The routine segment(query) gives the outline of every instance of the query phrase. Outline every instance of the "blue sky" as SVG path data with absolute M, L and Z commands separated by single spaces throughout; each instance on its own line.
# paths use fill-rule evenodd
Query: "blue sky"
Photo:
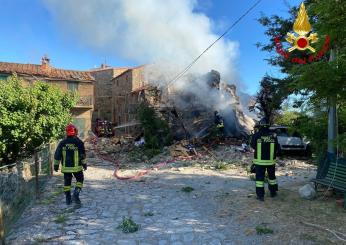
M 43 54 L 48 54 L 52 61 L 53 66 L 67 69 L 86 70 L 97 67 L 106 60 L 107 64 L 113 66 L 126 66 L 141 65 L 119 57 L 91 49 L 75 36 L 72 34 L 68 35 L 60 29 L 44 5 L 41 0 L 0 0 L 1 11 L 0 20 L 1 37 L 0 38 L 0 61 L 23 63 L 31 63 L 38 64 Z M 261 15 L 261 13 L 268 15 L 276 14 L 281 15 L 287 15 L 287 4 L 294 5 L 298 5 L 302 1 L 294 0 L 262 0 L 262 2 L 226 36 L 226 38 L 239 43 L 239 57 L 236 63 L 240 78 L 245 86 L 245 92 L 253 94 L 257 91 L 259 82 L 265 73 L 273 75 L 279 75 L 275 68 L 269 67 L 264 59 L 267 55 L 256 48 L 255 42 L 266 42 L 267 38 L 264 34 L 264 28 L 256 21 Z M 254 0 L 244 0 L 240 1 L 230 0 L 198 0 L 198 8 L 196 11 L 205 13 L 218 27 L 216 32 L 221 33 L 224 31 L 222 27 L 226 28 L 232 23 L 250 6 L 254 3 Z

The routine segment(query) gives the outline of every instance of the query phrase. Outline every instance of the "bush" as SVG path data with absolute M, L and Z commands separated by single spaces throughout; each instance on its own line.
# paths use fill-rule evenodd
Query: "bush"
M 163 120 L 156 115 L 155 110 L 143 102 L 138 108 L 137 113 L 143 129 L 144 133 L 145 143 L 145 147 L 148 149 L 161 149 L 165 146 L 172 144 L 172 139 L 167 122 Z
M 0 156 L 2 164 L 14 163 L 20 154 L 29 153 L 33 153 L 35 149 L 43 144 L 50 142 L 51 140 L 60 138 L 66 125 L 71 119 L 70 110 L 76 101 L 76 96 L 70 94 L 64 93 L 58 88 L 43 82 L 36 81 L 32 86 L 23 86 L 24 81 L 14 75 L 5 80 L 0 80 Z
M 121 223 L 117 228 L 120 229 L 125 233 L 132 233 L 138 231 L 140 229 L 140 225 L 135 223 L 130 216 L 129 218 L 123 217 L 123 219 Z

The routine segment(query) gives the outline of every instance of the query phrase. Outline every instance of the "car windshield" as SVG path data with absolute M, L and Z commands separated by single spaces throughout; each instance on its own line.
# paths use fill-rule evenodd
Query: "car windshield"
M 275 132 L 277 136 L 285 137 L 289 137 L 289 136 L 288 132 L 286 128 L 278 128 L 273 131 Z
M 298 132 L 294 132 L 291 134 L 289 133 L 287 128 L 277 128 L 270 130 L 275 133 L 277 136 L 286 137 L 301 137 L 299 133 Z

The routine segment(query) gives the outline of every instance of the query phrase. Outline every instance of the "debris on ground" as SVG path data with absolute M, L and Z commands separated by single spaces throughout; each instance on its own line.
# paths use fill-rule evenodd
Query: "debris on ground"
M 199 167 L 202 169 L 209 169 L 217 171 L 222 171 L 231 169 L 241 174 L 245 174 L 247 179 L 254 178 L 249 174 L 249 169 L 252 163 L 253 157 L 253 153 L 252 149 L 248 151 L 248 145 L 241 140 L 236 138 L 226 138 L 222 140 L 216 140 L 210 141 L 199 138 L 195 138 L 191 140 L 182 140 L 174 142 L 171 146 L 167 146 L 160 149 L 146 149 L 144 139 L 140 137 L 134 138 L 128 136 L 104 138 L 96 138 L 91 135 L 90 140 L 86 141 L 86 146 L 91 163 L 93 162 L 93 157 L 100 153 L 117 160 L 120 166 L 121 171 L 126 171 L 126 169 L 131 169 L 138 171 L 149 169 L 159 170 L 170 169 L 180 171 L 185 167 Z M 301 178 L 308 180 L 312 178 L 301 170 L 313 171 L 317 168 L 306 159 L 300 159 L 289 157 L 277 159 L 277 175 L 284 176 L 284 183 L 292 179 Z M 165 162 L 164 166 L 159 168 L 155 167 L 158 163 L 160 165 Z M 97 145 L 95 145 L 95 139 L 97 139 Z
M 312 185 L 310 183 L 305 185 L 299 189 L 299 194 L 302 198 L 310 200 L 314 198 L 315 198 L 316 194 L 316 192 Z
M 171 156 L 174 157 L 181 157 L 179 156 L 188 157 L 193 155 L 197 155 L 197 152 L 193 144 L 186 140 L 182 140 L 177 142 L 171 146 L 169 147 L 170 153 Z

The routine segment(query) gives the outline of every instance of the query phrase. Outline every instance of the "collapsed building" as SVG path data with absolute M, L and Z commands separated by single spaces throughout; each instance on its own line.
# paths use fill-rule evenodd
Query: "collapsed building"
M 150 81 L 147 79 L 145 66 L 140 66 L 125 71 L 112 79 L 112 121 L 117 125 L 118 133 L 132 134 L 136 134 L 141 130 L 136 119 L 136 111 L 139 105 L 143 102 L 147 103 L 150 107 L 154 108 L 158 116 L 167 121 L 173 135 L 176 139 L 205 137 L 208 133 L 208 131 L 214 124 L 214 112 L 217 111 L 221 114 L 224 120 L 225 132 L 225 136 L 238 137 L 247 136 L 253 128 L 254 124 L 253 120 L 243 113 L 239 98 L 236 92 L 236 86 L 221 81 L 219 72 L 213 70 L 203 76 L 192 75 L 188 75 L 186 83 L 189 86 L 168 86 L 155 81 Z
M 37 80 L 45 81 L 59 87 L 63 90 L 75 92 L 79 95 L 79 100 L 72 110 L 73 122 L 78 128 L 81 136 L 85 137 L 88 131 L 95 128 L 95 122 L 97 118 L 112 122 L 117 133 L 137 135 L 141 129 L 137 117 L 137 108 L 143 101 L 156 110 L 157 115 L 167 121 L 176 139 L 199 137 L 206 136 L 209 128 L 214 125 L 214 111 L 217 111 L 224 117 L 225 135 L 238 137 L 249 134 L 253 126 L 253 120 L 244 114 L 234 86 L 221 81 L 218 71 L 211 71 L 203 76 L 199 76 L 190 74 L 184 77 L 185 86 L 169 86 L 159 79 L 148 79 L 148 66 L 140 66 L 132 68 L 122 67 L 110 67 L 104 64 L 99 68 L 88 71 L 80 71 L 57 69 L 50 65 L 48 57 L 43 57 L 41 65 L 0 62 L 0 79 L 5 79 L 14 72 L 29 84 Z

